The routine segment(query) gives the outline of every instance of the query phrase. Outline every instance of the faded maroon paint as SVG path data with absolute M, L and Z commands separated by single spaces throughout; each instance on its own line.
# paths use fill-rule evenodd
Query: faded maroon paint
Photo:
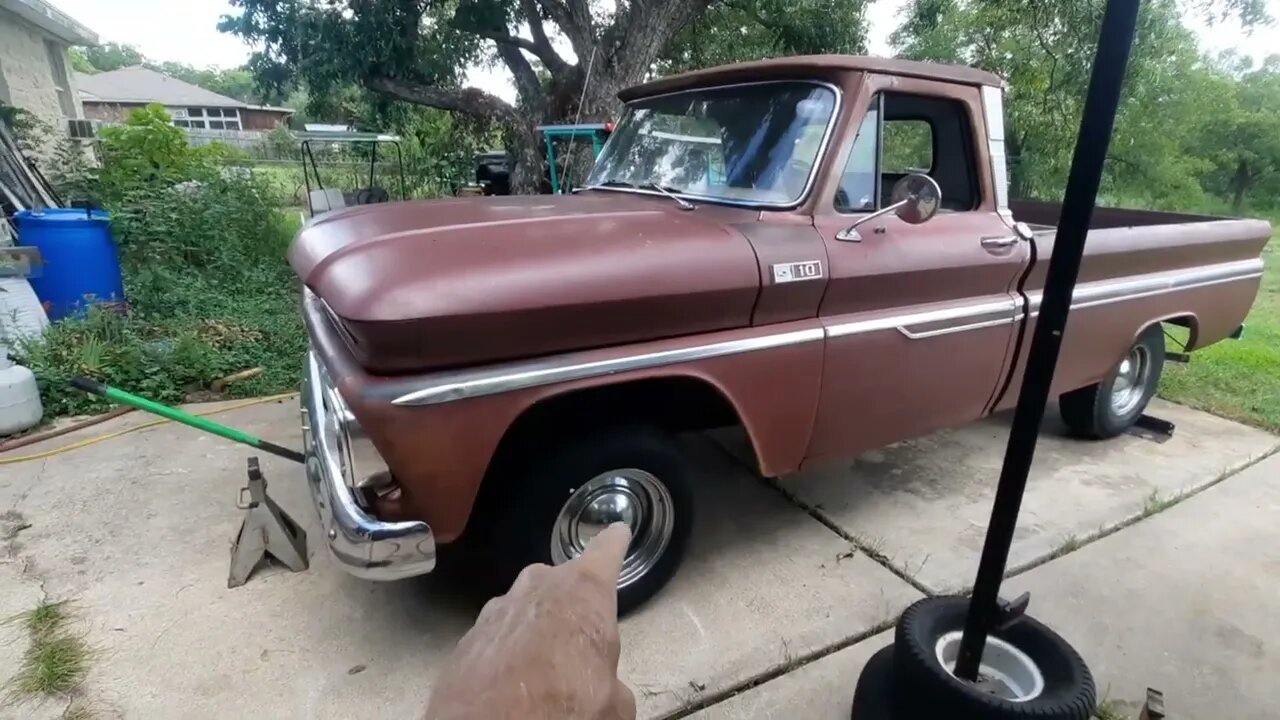
M 1013 233 L 996 207 L 978 85 L 999 81 L 984 73 L 868 59 L 798 57 L 666 78 L 622 93 L 625 99 L 709 84 L 766 79 L 816 79 L 832 82 L 844 95 L 840 113 L 810 195 L 792 210 L 764 212 L 702 204 L 694 211 L 679 211 L 669 199 L 599 191 L 572 197 L 467 199 L 356 208 L 311 223 L 296 242 L 290 257 L 302 278 L 342 317 L 351 337 L 341 338 L 318 301 L 308 301 L 305 312 L 315 351 L 403 487 L 405 512 L 430 523 L 442 543 L 461 535 L 490 460 L 508 427 L 535 404 L 561 394 L 604 384 L 670 376 L 698 379 L 720 392 L 739 413 L 765 475 L 785 475 L 810 460 L 842 456 L 972 420 L 1013 403 L 1027 345 L 1022 290 L 1039 290 L 1052 240 L 1048 233 L 999 253 L 983 250 L 980 238 Z M 969 109 L 981 201 L 973 212 L 943 212 L 924 225 L 910 226 L 890 215 L 861 225 L 862 243 L 837 242 L 834 234 L 858 217 L 834 212 L 834 195 L 860 119 L 874 91 L 886 89 L 953 98 Z M 425 406 L 394 406 L 391 399 L 447 378 L 449 371 L 421 371 L 422 364 L 475 366 L 484 358 L 525 358 L 582 347 L 554 359 L 573 364 L 861 321 L 1002 300 L 1010 303 L 1010 323 L 912 339 L 893 327 L 781 347 Z M 1271 231 L 1266 223 L 1099 208 L 1091 234 L 1080 280 L 1082 284 L 1257 258 Z M 1196 347 L 1223 338 L 1242 321 L 1259 288 L 1256 278 L 1164 293 L 1072 311 L 1055 388 L 1064 391 L 1102 379 L 1145 327 L 1164 318 L 1189 318 Z M 827 280 L 772 284 L 772 264 L 821 260 Z M 1045 204 L 1017 204 L 1018 219 L 1050 225 L 1057 212 Z M 416 370 L 392 377 L 378 372 Z
M 397 372 L 480 363 L 748 326 L 759 287 L 759 268 L 749 242 L 725 223 L 758 216 L 756 211 L 709 207 L 687 212 L 666 197 L 597 191 L 568 196 L 476 197 L 359 207 L 324 215 L 303 228 L 289 252 L 294 269 L 344 323 L 351 349 L 363 366 L 378 372 Z
M 327 368 L 356 418 L 362 423 L 403 489 L 404 503 L 416 517 L 429 523 L 441 543 L 450 541 L 462 533 L 490 459 L 507 428 L 524 412 L 540 401 L 569 392 L 601 385 L 658 377 L 685 377 L 703 381 L 720 392 L 736 410 L 761 461 L 761 472 L 772 476 L 797 471 L 803 458 L 818 396 L 823 344 L 819 341 L 541 387 L 431 406 L 407 407 L 392 405 L 388 400 L 432 380 L 432 375 L 399 378 L 372 375 L 357 365 L 316 301 L 304 302 L 304 314 L 316 356 Z M 577 353 L 567 359 L 584 362 L 780 332 L 817 327 L 814 321 L 742 330 Z
M 869 449 L 981 417 L 1002 379 L 1015 337 L 1011 306 L 1009 324 L 912 340 L 895 328 L 832 337 L 827 341 L 821 397 L 808 459 L 851 456 Z M 858 226 L 861 242 L 838 241 L 834 237 L 861 215 L 838 213 L 834 207 L 835 186 L 827 187 L 830 199 L 815 209 L 815 224 L 827 244 L 831 278 L 820 311 L 826 327 L 872 319 L 982 303 L 1013 303 L 1013 288 L 1029 262 L 1029 248 L 1021 243 L 1005 250 L 990 252 L 979 243 L 983 237 L 1007 237 L 1013 233 L 996 212 L 993 189 L 984 181 L 977 209 L 963 212 L 942 211 L 925 225 L 910 225 L 890 214 Z M 865 111 L 876 93 L 887 91 L 948 97 L 961 102 L 969 114 L 973 146 L 986 148 L 979 88 L 919 79 L 869 75 L 851 96 L 831 177 L 843 169 Z
M 641 98 L 693 88 L 776 79 L 829 79 L 838 83 L 865 73 L 889 77 L 930 79 L 962 85 L 985 85 L 1004 87 L 1003 79 L 989 72 L 965 66 L 886 58 L 844 55 L 812 55 L 775 58 L 708 68 L 665 77 L 622 90 L 617 97 L 626 103 Z
M 1272 232 L 1266 221 L 1228 219 L 1206 216 L 1096 207 L 1087 238 L 1076 292 L 1099 284 L 1259 257 Z M 1260 278 L 1167 292 L 1152 296 L 1073 309 L 1068 320 L 1052 391 L 1059 393 L 1090 385 L 1104 378 L 1120 360 L 1136 336 L 1152 323 L 1173 318 L 1188 320 L 1191 328 L 1190 349 L 1201 348 L 1226 338 L 1241 324 L 1258 293 Z M 1054 241 L 1052 229 L 1036 233 L 1036 250 L 1040 258 L 1025 282 L 1024 291 L 1029 294 L 1040 293 Z M 1014 203 L 1014 219 L 1047 226 L 1056 223 L 1061 207 L 1053 203 Z M 1018 398 L 1029 342 L 1025 341 L 1008 382 L 1009 390 L 998 399 L 996 410 L 1012 407 Z M 1027 339 L 1034 329 L 1035 317 L 1023 323 Z

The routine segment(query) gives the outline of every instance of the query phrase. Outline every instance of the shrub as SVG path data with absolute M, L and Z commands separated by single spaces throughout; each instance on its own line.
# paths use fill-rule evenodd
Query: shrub
M 112 215 L 113 230 L 119 248 L 129 306 L 127 313 L 97 309 L 53 325 L 42 338 L 17 342 L 24 361 L 36 374 L 48 415 L 99 411 L 106 403 L 68 388 L 67 379 L 80 373 L 166 403 L 209 395 L 204 391 L 213 380 L 246 368 L 263 367 L 263 374 L 229 388 L 232 395 L 280 392 L 296 387 L 307 340 L 298 313 L 298 285 L 283 256 L 297 224 L 278 209 L 280 197 L 264 179 L 237 164 L 243 156 L 224 145 L 189 148 L 183 131 L 172 126 L 163 108 L 154 105 L 135 112 L 124 126 L 103 129 L 103 164 L 96 177 L 89 178 L 90 191 Z

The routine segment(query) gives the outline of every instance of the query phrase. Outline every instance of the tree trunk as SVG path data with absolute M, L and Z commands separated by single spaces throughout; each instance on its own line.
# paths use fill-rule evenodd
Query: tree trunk
M 510 185 L 512 194 L 537 194 L 543 192 L 545 171 L 544 154 L 542 148 L 542 141 L 532 122 L 515 124 L 507 133 L 506 146 L 510 176 Z
M 1239 159 L 1236 171 L 1232 179 L 1231 184 L 1233 191 L 1232 206 L 1232 213 L 1236 215 L 1240 214 L 1242 210 L 1243 201 L 1250 182 L 1250 175 L 1246 161 L 1243 159 Z

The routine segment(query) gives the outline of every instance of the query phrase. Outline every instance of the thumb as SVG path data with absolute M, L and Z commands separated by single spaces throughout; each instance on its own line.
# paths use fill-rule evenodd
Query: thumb
M 584 569 L 612 585 L 616 583 L 631 540 L 631 530 L 625 523 L 617 522 L 612 524 L 590 541 L 580 557 L 575 561 Z

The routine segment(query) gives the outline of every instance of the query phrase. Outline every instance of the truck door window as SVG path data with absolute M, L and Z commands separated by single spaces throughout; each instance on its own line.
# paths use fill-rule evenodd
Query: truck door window
M 897 120 L 885 122 L 882 133 L 882 141 L 884 149 L 881 173 L 903 175 L 913 172 L 931 174 L 933 170 L 933 142 L 932 127 L 927 121 L 917 120 Z
M 978 184 L 967 108 L 963 103 L 939 97 L 884 92 L 873 99 L 864 117 L 844 169 L 834 204 L 836 211 L 850 213 L 869 212 L 886 205 L 894 183 L 909 172 L 924 172 L 938 182 L 942 192 L 942 208 L 948 210 L 970 210 L 978 205 Z

